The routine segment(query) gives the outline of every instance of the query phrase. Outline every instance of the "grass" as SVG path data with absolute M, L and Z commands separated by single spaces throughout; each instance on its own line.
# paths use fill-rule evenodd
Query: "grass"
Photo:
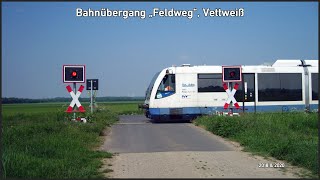
M 38 114 L 50 112 L 56 112 L 66 110 L 69 105 L 69 103 L 30 103 L 26 104 L 6 104 L 2 105 L 2 111 L 4 115 L 14 115 L 18 113 L 29 114 Z
M 69 105 L 71 103 L 69 102 L 63 102 L 59 103 L 37 103 L 15 104 L 6 104 L 2 105 L 2 112 L 6 115 L 11 115 L 19 113 L 30 114 L 40 113 L 51 112 L 65 111 Z M 138 104 L 144 102 L 134 101 L 120 101 L 118 102 L 97 102 L 98 106 L 102 106 L 106 107 L 114 112 L 118 114 L 142 114 L 142 111 L 138 109 Z M 89 104 L 88 102 L 83 102 L 85 103 L 81 103 L 87 111 L 90 111 Z
M 259 113 L 255 114 L 245 114 L 239 117 L 211 116 L 204 116 L 195 120 L 195 125 L 199 126 L 203 126 L 209 131 L 220 136 L 229 138 L 229 139 L 237 141 L 243 146 L 244 146 L 246 151 L 251 151 L 257 154 L 274 157 L 280 160 L 285 160 L 293 165 L 301 166 L 310 170 L 313 174 L 316 178 L 317 176 L 319 168 L 318 159 L 318 113 L 313 113 L 309 114 L 303 113 Z
M 65 106 L 62 104 L 54 103 L 52 104 L 25 104 L 3 105 L 2 109 L 3 117 L 2 126 L 3 124 L 2 141 L 3 152 L 2 157 L 3 168 L 2 170 L 4 178 L 52 178 L 56 179 L 73 178 L 103 178 L 102 173 L 98 170 L 102 165 L 101 159 L 113 157 L 111 153 L 95 150 L 101 143 L 99 136 L 100 132 L 107 126 L 109 126 L 118 120 L 118 114 L 140 112 L 134 108 L 138 109 L 137 103 L 115 103 L 111 104 L 105 103 L 98 104 L 100 110 L 91 115 L 88 107 L 85 107 L 87 111 L 82 117 L 87 117 L 88 123 L 82 123 L 70 121 L 72 114 L 68 114 L 64 112 L 69 103 Z M 128 109 L 131 111 L 124 111 Z
M 137 102 L 123 103 L 111 102 L 109 103 L 100 103 L 103 105 L 108 109 L 113 112 L 120 115 L 130 115 L 143 114 L 143 111 L 140 109 L 138 109 L 138 104 L 143 102 Z

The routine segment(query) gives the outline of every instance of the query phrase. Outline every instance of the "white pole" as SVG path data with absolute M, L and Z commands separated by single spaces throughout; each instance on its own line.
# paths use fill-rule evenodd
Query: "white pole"
M 91 113 L 93 113 L 93 80 L 91 80 Z
M 73 85 L 75 95 L 76 93 L 76 83 L 74 81 Z M 74 111 L 73 116 L 74 120 L 76 120 L 76 113 Z M 75 107 L 75 106 L 74 105 L 74 107 Z
M 233 113 L 233 103 L 231 100 L 229 107 L 229 112 L 231 113 L 231 117 Z M 233 88 L 232 87 L 232 82 L 228 82 L 228 86 L 230 87 L 228 87 L 231 92 Z

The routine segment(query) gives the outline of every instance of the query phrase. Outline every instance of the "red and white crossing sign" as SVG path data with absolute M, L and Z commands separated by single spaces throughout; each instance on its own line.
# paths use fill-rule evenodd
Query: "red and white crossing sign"
M 84 88 L 84 87 L 82 84 L 79 88 L 76 94 L 73 92 L 70 85 L 69 84 L 66 88 L 70 94 L 73 100 L 71 102 L 67 110 L 65 111 L 72 114 L 74 105 L 78 105 L 77 106 L 80 112 L 85 112 L 85 110 L 81 104 L 78 99 L 82 92 Z
M 228 96 L 228 98 L 224 106 L 224 109 L 227 109 L 231 101 L 233 102 L 235 107 L 237 108 L 235 109 L 239 109 L 240 107 L 235 98 L 234 99 L 234 94 L 235 94 L 238 88 L 239 84 L 237 83 L 235 83 L 234 87 L 231 92 L 229 88 L 228 90 L 228 87 L 226 83 L 224 83 L 223 86 L 224 90 L 227 92 Z

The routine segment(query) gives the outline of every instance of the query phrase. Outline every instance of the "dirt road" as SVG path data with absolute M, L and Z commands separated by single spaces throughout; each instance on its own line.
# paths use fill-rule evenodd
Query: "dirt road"
M 245 152 L 241 151 L 241 147 L 236 143 L 226 140 L 207 131 L 190 123 L 152 123 L 147 119 L 142 116 L 120 116 L 120 121 L 116 124 L 112 126 L 101 149 L 116 153 L 112 159 L 105 159 L 103 169 L 112 169 L 112 172 L 106 173 L 106 177 L 119 178 L 300 178 L 296 173 L 301 173 L 302 169 L 291 166 L 284 162 L 270 158 L 268 159 Z M 283 167 L 270 167 L 270 165 L 275 166 L 285 166 Z

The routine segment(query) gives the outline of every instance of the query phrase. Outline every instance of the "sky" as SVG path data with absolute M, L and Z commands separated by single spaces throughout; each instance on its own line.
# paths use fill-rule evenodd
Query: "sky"
M 201 65 L 259 65 L 265 63 L 272 63 L 279 59 L 318 59 L 318 2 L 129 2 L 2 2 L 2 97 L 39 98 L 70 97 L 66 89 L 67 83 L 63 83 L 62 76 L 62 68 L 64 64 L 82 64 L 86 66 L 86 79 L 99 79 L 99 89 L 96 96 L 143 96 L 154 74 L 167 67 L 184 64 Z M 146 18 L 136 17 L 83 17 L 77 16 L 77 8 L 96 10 L 106 9 L 113 10 L 146 10 Z M 184 16 L 179 17 L 157 16 L 150 18 L 149 14 L 153 13 L 155 7 L 161 10 L 191 10 L 195 9 L 192 19 Z M 243 9 L 244 15 L 239 17 L 204 16 L 203 8 L 227 10 Z M 90 97 L 85 90 L 81 97 Z

